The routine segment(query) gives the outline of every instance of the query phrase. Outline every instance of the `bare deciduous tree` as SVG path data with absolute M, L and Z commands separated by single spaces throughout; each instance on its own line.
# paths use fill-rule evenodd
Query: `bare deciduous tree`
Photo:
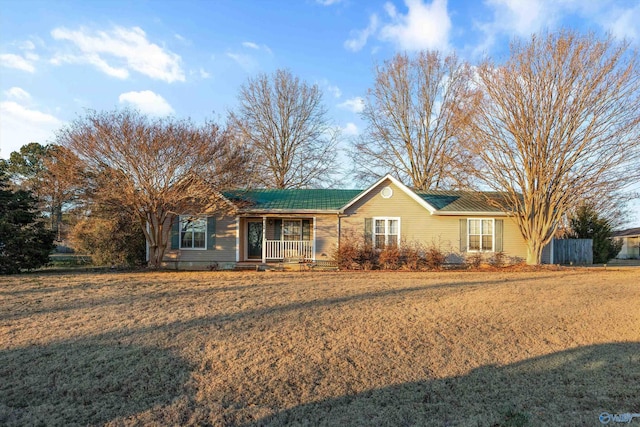
M 251 146 L 254 154 L 255 176 L 259 185 L 269 188 L 300 188 L 327 183 L 335 169 L 336 147 L 339 134 L 338 129 L 331 125 L 326 115 L 326 109 L 322 103 L 322 94 L 317 85 L 309 85 L 285 70 L 277 70 L 272 76 L 263 74 L 249 80 L 241 89 L 239 96 L 240 106 L 237 113 L 230 113 L 230 126 L 234 128 L 236 135 Z
M 469 107 L 471 68 L 453 55 L 443 57 L 438 51 L 422 51 L 412 58 L 405 54 L 398 54 L 391 60 L 376 68 L 374 86 L 369 91 L 362 117 L 368 123 L 365 132 L 353 145 L 351 154 L 357 166 L 359 178 L 380 177 L 390 172 L 400 179 L 411 184 L 417 190 L 435 189 L 453 186 L 463 174 L 457 173 L 461 167 L 466 167 L 467 162 L 459 145 L 460 128 L 468 119 L 472 111 Z
M 528 246 L 527 263 L 540 264 L 542 248 L 550 241 L 561 218 L 586 200 L 614 195 L 638 179 L 640 155 L 640 80 L 636 53 L 629 50 L 628 44 L 616 42 L 611 36 L 600 40 L 592 34 L 584 35 L 564 31 L 559 33 L 535 35 L 527 42 L 513 42 L 508 62 L 499 67 L 488 60 L 477 69 L 478 84 L 484 95 L 477 105 L 477 114 L 468 129 L 467 140 L 474 155 L 480 163 L 477 177 L 494 190 L 507 191 L 513 215 Z
M 127 212 L 141 224 L 150 248 L 150 267 L 159 267 L 170 237 L 171 223 L 177 215 L 187 213 L 201 213 L 223 207 L 217 196 L 217 191 L 231 187 L 243 186 L 245 156 L 241 147 L 233 145 L 217 125 L 207 122 L 199 127 L 190 121 L 167 118 L 151 119 L 132 109 L 109 112 L 99 112 L 91 111 L 84 117 L 77 119 L 57 134 L 57 142 L 71 150 L 81 161 L 82 172 L 86 179 L 86 189 L 94 201 Z

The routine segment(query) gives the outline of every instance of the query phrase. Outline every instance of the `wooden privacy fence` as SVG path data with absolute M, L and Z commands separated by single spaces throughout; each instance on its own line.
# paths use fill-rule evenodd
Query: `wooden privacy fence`
M 593 263 L 593 239 L 553 239 L 553 257 L 552 264 L 559 264 L 589 265 Z

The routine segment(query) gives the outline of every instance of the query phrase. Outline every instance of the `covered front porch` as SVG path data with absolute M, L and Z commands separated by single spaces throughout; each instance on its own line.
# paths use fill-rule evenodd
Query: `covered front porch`
M 316 261 L 316 217 L 251 216 L 249 217 L 240 217 L 238 225 L 238 250 L 237 259 L 241 262 L 254 262 L 258 263 L 279 262 L 289 258 L 295 258 L 305 261 Z

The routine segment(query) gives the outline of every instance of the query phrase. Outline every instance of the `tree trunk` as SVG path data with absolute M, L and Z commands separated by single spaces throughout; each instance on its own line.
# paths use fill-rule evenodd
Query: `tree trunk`
M 537 242 L 533 241 L 529 241 L 527 244 L 527 252 L 526 265 L 540 265 L 541 263 L 542 252 L 543 246 Z
M 151 269 L 159 269 L 161 266 L 162 259 L 164 255 L 164 250 L 157 246 L 150 246 L 149 251 L 149 256 L 148 267 Z
M 158 218 L 157 216 L 152 216 L 150 223 L 146 223 L 145 233 L 149 248 L 149 254 L 148 267 L 151 269 L 157 269 L 161 268 L 164 255 L 169 239 L 169 234 L 171 230 L 171 222 L 166 228 L 162 218 Z

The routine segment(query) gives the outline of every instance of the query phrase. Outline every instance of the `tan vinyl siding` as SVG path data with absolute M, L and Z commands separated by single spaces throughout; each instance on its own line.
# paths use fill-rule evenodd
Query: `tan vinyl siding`
M 523 237 L 514 219 L 506 217 L 504 220 L 503 250 L 507 256 L 522 258 L 524 261 L 527 256 L 527 247 Z
M 338 218 L 336 214 L 329 215 L 316 215 L 316 259 L 322 260 L 331 259 L 335 250 L 337 247 L 337 224 Z
M 353 230 L 359 236 L 364 233 L 364 218 L 385 217 L 399 217 L 401 239 L 407 242 L 417 241 L 427 245 L 433 243 L 440 246 L 446 252 L 458 246 L 458 234 L 459 226 L 456 218 L 445 220 L 441 217 L 435 217 L 424 207 L 387 179 L 373 189 L 345 212 L 346 216 L 341 219 L 341 231 L 343 235 Z M 381 196 L 380 191 L 387 186 L 391 187 L 393 195 L 386 199 Z
M 623 243 L 622 249 L 616 258 L 636 258 L 640 257 L 640 251 L 639 247 L 640 243 L 640 237 L 628 236 L 622 237 L 616 239 L 621 239 Z
M 507 256 L 526 258 L 526 246 L 516 225 L 511 218 L 503 217 L 471 215 L 465 216 L 456 216 L 434 215 L 390 181 L 386 180 L 373 189 L 355 204 L 347 209 L 345 217 L 341 218 L 340 228 L 343 235 L 352 230 L 359 236 L 363 235 L 365 218 L 384 217 L 400 217 L 400 238 L 406 242 L 419 242 L 425 245 L 435 245 L 445 252 L 458 253 L 460 236 L 459 219 L 464 218 L 492 218 L 504 220 L 504 226 L 503 249 Z M 393 195 L 386 199 L 381 196 L 380 191 L 387 186 L 391 187 Z
M 215 216 L 216 220 L 216 231 L 215 248 L 210 250 L 200 249 L 184 249 L 174 250 L 170 249 L 170 242 L 164 258 L 166 266 L 171 268 L 204 269 L 215 263 L 235 262 L 236 258 L 236 221 L 234 217 L 226 216 Z M 207 234 L 211 231 L 207 229 Z M 180 264 L 176 266 L 176 261 Z

